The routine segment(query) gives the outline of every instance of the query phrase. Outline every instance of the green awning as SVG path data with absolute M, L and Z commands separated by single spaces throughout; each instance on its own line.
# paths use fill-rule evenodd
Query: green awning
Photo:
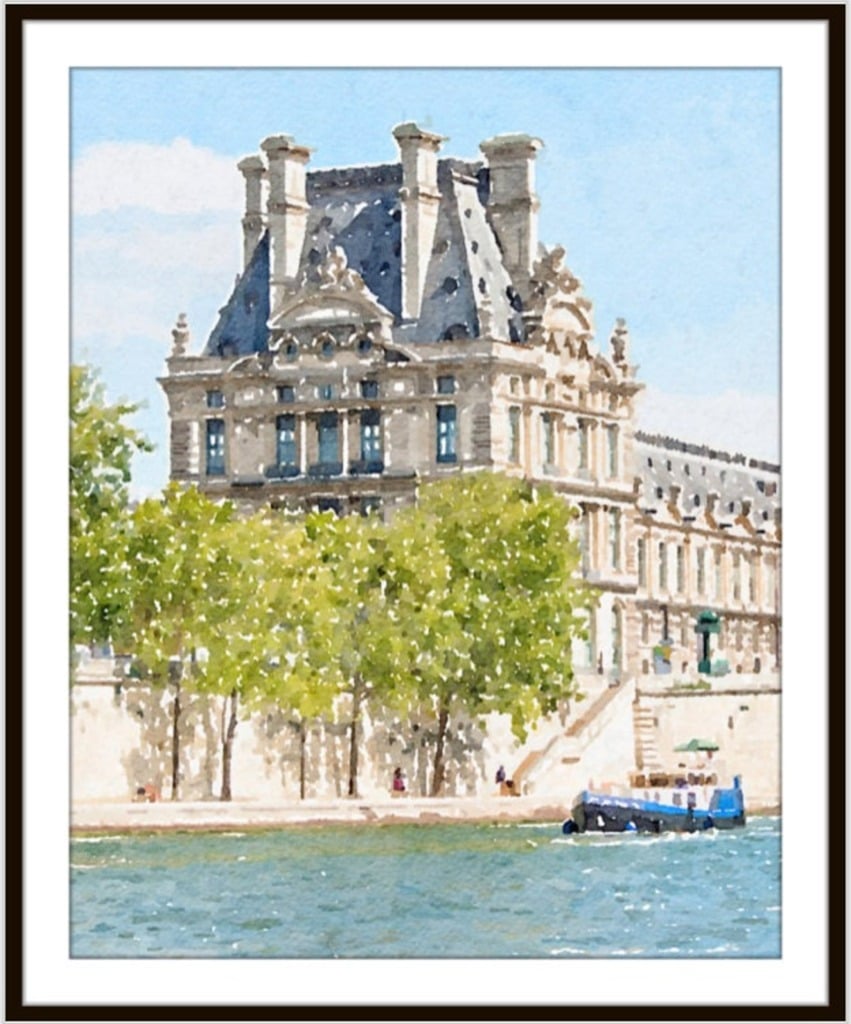
M 719 745 L 712 740 L 697 738 L 693 738 L 687 742 L 678 745 L 674 748 L 675 752 L 718 751 Z

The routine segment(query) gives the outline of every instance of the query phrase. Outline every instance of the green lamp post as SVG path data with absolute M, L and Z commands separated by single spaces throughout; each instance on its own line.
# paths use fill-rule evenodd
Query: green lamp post
M 720 633 L 720 619 L 717 614 L 709 610 L 705 610 L 698 615 L 694 629 L 695 633 L 702 636 L 702 657 L 698 663 L 698 672 L 702 674 L 711 674 L 710 639 L 710 635 Z

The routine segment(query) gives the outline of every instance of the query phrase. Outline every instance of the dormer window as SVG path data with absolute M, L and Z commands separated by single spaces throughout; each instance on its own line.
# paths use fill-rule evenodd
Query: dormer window
M 335 345 L 333 339 L 326 337 L 321 340 L 320 345 L 320 353 L 323 359 L 331 359 L 335 352 Z
M 358 338 L 357 343 L 357 353 L 362 356 L 367 355 L 371 350 L 373 346 L 372 340 L 369 336 L 365 335 Z
M 298 344 L 293 340 L 289 340 L 284 347 L 284 353 L 286 360 L 292 362 L 296 360 L 298 356 Z

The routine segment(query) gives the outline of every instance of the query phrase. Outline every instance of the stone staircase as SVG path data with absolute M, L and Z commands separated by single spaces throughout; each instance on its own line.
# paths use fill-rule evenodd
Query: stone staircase
M 636 768 L 640 771 L 664 771 L 665 769 L 656 741 L 656 730 L 654 722 L 654 712 L 651 707 L 643 706 L 638 698 L 633 705 L 633 715 L 635 746 L 635 760 Z
M 633 685 L 614 685 L 604 689 L 591 700 L 588 707 L 568 724 L 566 729 L 555 734 L 543 747 L 529 752 L 514 771 L 512 778 L 517 795 L 529 795 L 538 791 L 541 783 L 550 781 L 549 777 L 574 773 L 573 768 L 580 772 L 585 753 L 591 743 L 597 741 L 606 728 L 615 702 L 624 699 L 632 701 L 634 692 Z

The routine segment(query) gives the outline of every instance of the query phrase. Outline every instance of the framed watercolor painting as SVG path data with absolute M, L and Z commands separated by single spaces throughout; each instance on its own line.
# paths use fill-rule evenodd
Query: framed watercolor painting
M 85 1008 L 91 1019 L 160 1004 L 178 1017 L 211 1019 L 227 1003 L 251 1020 L 281 1009 L 422 1017 L 442 1003 L 471 1018 L 504 1006 L 599 1018 L 711 1016 L 713 1000 L 754 1019 L 796 1003 L 836 1010 L 839 940 L 826 896 L 827 814 L 843 785 L 806 751 L 836 743 L 842 696 L 828 693 L 827 565 L 822 562 L 827 494 L 824 423 L 795 412 L 824 398 L 842 357 L 826 345 L 842 311 L 819 300 L 837 263 L 826 264 L 827 69 L 835 103 L 843 61 L 836 8 L 746 22 L 703 7 L 703 20 L 660 21 L 658 8 L 636 8 L 635 21 L 596 22 L 581 8 L 562 18 L 477 19 L 475 55 L 449 20 L 266 18 L 264 8 L 182 22 L 139 7 L 136 23 L 10 15 L 23 58 L 24 402 L 26 544 L 22 579 L 70 563 L 68 585 L 23 604 L 25 876 L 19 919 L 26 928 L 16 1006 Z M 70 704 L 44 711 L 37 678 L 71 681 Z M 63 447 L 45 443 L 71 413 L 70 491 Z M 70 352 L 56 340 L 56 309 L 70 309 Z M 440 980 L 439 990 L 419 987 L 424 966 Z

